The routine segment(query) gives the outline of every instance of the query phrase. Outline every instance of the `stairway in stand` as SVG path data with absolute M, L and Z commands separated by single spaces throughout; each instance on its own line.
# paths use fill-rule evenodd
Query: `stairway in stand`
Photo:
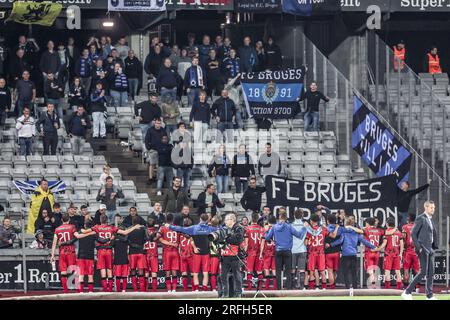
M 163 196 L 156 196 L 156 181 L 151 186 L 147 185 L 148 177 L 148 166 L 146 163 L 142 163 L 141 157 L 127 147 L 119 145 L 123 140 L 115 138 L 113 134 L 109 133 L 107 135 L 107 139 L 93 139 L 90 141 L 95 155 L 104 155 L 106 160 L 111 167 L 118 168 L 122 176 L 122 180 L 129 180 L 134 181 L 138 193 L 147 193 L 151 201 L 152 205 L 156 202 L 161 202 L 164 196 L 167 192 L 167 189 L 162 189 Z M 190 209 L 191 215 L 197 210 L 193 209 L 193 204 L 191 200 L 190 204 L 191 210 Z M 194 213 L 193 217 L 195 221 L 196 216 Z
M 108 133 L 107 139 L 92 139 L 91 144 L 96 155 L 104 155 L 106 160 L 110 166 L 118 168 L 122 176 L 122 180 L 130 180 L 134 181 L 138 193 L 147 193 L 153 203 L 156 201 L 161 200 L 162 197 L 156 197 L 156 186 L 155 184 L 151 186 L 147 185 L 148 175 L 148 169 L 147 164 L 143 163 L 141 158 L 127 147 L 120 146 L 121 140 L 115 138 L 112 133 Z

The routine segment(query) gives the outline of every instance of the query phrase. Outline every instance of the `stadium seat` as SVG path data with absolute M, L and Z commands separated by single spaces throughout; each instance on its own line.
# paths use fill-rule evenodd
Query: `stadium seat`
M 12 160 L 14 165 L 14 168 L 17 169 L 21 169 L 26 170 L 28 166 L 28 164 L 27 160 L 25 156 L 14 156 Z

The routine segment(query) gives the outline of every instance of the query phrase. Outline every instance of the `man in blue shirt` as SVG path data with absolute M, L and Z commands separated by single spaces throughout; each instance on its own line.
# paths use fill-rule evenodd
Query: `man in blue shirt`
M 281 272 L 283 269 L 287 279 L 286 289 L 291 289 L 292 282 L 291 278 L 292 256 L 293 238 L 294 236 L 300 239 L 304 238 L 307 231 L 314 235 L 316 234 L 309 226 L 306 222 L 300 230 L 296 230 L 291 224 L 287 223 L 287 213 L 285 208 L 279 208 L 279 222 L 271 228 L 265 238 L 266 241 L 270 241 L 275 240 L 275 256 L 276 276 L 277 288 L 281 288 L 282 277 L 281 276 Z
M 357 271 L 356 273 L 357 259 L 358 247 L 361 243 L 366 246 L 375 251 L 376 247 L 366 240 L 362 235 L 358 233 L 359 230 L 353 226 L 355 222 L 354 216 L 347 216 L 345 219 L 345 228 L 341 228 L 336 224 L 336 228 L 341 231 L 341 235 L 339 239 L 335 241 L 330 244 L 326 244 L 326 248 L 342 245 L 342 262 L 341 264 L 344 271 L 344 281 L 347 289 L 357 289 Z

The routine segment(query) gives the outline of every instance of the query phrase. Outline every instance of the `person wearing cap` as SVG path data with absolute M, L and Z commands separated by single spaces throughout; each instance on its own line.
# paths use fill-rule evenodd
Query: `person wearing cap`
M 158 104 L 158 96 L 154 94 L 150 94 L 148 100 L 140 103 L 135 106 L 135 115 L 139 121 L 142 133 L 142 137 L 145 138 L 148 129 L 154 125 L 154 119 L 161 119 L 162 113 L 160 106 Z
M 30 244 L 29 248 L 32 249 L 47 249 L 49 248 L 48 243 L 44 237 L 44 232 L 41 230 L 37 230 L 35 234 L 35 240 Z
M 100 204 L 99 208 L 96 212 L 94 216 L 94 217 L 93 221 L 95 225 L 100 225 L 100 217 L 102 214 L 106 214 L 106 205 L 104 204 Z

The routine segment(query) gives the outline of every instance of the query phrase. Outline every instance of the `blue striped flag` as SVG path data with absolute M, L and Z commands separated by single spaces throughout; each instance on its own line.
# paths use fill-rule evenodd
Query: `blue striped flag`
M 387 176 L 392 174 L 396 175 L 399 187 L 403 181 L 409 181 L 410 168 L 412 157 L 411 153 L 392 133 L 368 107 L 356 96 L 354 97 L 352 147 L 361 157 L 364 163 L 379 177 Z
M 36 180 L 32 180 L 28 181 L 13 181 L 13 183 L 18 190 L 23 194 L 33 194 L 35 191 L 39 186 L 40 181 Z M 54 180 L 56 181 L 48 181 L 49 189 L 53 194 L 60 193 L 64 193 L 66 189 L 66 184 L 62 181 Z

